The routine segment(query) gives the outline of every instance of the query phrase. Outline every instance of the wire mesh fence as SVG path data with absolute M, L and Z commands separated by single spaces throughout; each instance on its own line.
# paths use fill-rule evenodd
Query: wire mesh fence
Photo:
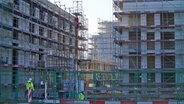
M 99 71 L 73 71 L 75 70 L 67 71 L 61 71 L 52 69 L 46 70 L 41 70 L 21 69 L 13 67 L 0 67 L 0 103 L 5 102 L 27 102 L 27 98 L 26 89 L 25 85 L 29 78 L 32 78 L 34 85 L 35 90 L 33 92 L 33 102 L 42 100 L 49 99 L 54 101 L 59 100 L 79 100 L 78 96 L 79 92 L 83 91 L 85 95 L 85 100 L 96 100 L 119 101 L 132 101 L 136 102 L 141 101 L 169 101 L 167 100 L 184 101 L 184 80 L 183 82 L 184 75 L 184 71 L 180 70 L 156 70 L 158 71 L 153 70 L 145 71 L 147 70 L 118 71 L 103 72 Z M 46 85 L 47 82 L 47 88 Z

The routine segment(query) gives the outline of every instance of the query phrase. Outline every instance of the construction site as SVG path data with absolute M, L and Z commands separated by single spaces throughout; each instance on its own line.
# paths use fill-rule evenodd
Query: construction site
M 48 103 L 61 104 L 183 104 L 184 102 L 184 39 L 184 0 L 113 0 L 112 6 L 113 8 L 113 21 L 99 21 L 99 35 L 92 36 L 89 43 L 88 28 L 88 20 L 83 12 L 83 1 L 73 1 L 73 7 L 68 8 L 59 1 L 54 3 L 47 0 L 0 0 L 0 104 L 19 104 L 23 103 L 29 104 L 33 103 L 38 104 Z M 29 100 L 30 95 L 25 93 L 26 82 L 31 78 L 34 84 L 34 91 L 31 91 L 31 100 Z M 85 98 L 82 102 L 78 97 L 80 92 L 84 92 Z

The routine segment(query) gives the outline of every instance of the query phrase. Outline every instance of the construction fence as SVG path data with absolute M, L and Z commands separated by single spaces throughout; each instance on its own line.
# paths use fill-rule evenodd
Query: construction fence
M 27 102 L 27 96 L 25 92 L 25 85 L 28 79 L 31 78 L 34 84 L 35 89 L 33 92 L 33 97 L 32 101 L 35 102 L 41 100 L 47 99 L 56 100 L 79 100 L 78 97 L 79 92 L 84 91 L 85 96 L 85 100 L 90 100 L 95 101 L 99 100 L 112 101 L 130 101 L 134 102 L 147 101 L 171 101 L 169 100 L 180 102 L 184 101 L 184 70 L 143 70 L 121 71 L 111 71 L 107 72 L 97 71 L 76 71 L 72 70 L 68 71 L 65 71 L 50 69 L 41 70 L 23 69 L 17 67 L 1 66 L 0 69 L 0 103 L 6 102 L 7 103 L 18 103 Z M 47 89 L 45 89 L 45 85 L 46 84 L 42 85 L 43 83 L 47 83 Z M 44 95 L 47 94 L 47 96 Z

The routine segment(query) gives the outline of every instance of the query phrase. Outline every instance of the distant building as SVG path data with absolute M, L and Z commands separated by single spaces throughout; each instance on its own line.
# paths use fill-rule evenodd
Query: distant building
M 90 47 L 88 57 L 93 60 L 96 60 L 103 63 L 103 62 L 107 64 L 108 63 L 112 65 L 114 65 L 114 66 L 111 70 L 115 69 L 115 66 L 113 54 L 115 52 L 113 44 L 113 37 L 112 35 L 114 22 L 109 21 L 105 21 L 99 20 L 98 23 L 99 24 L 98 29 L 99 31 L 97 35 L 92 35 L 90 39 L 91 43 L 90 41 Z
M 97 35 L 92 35 L 90 39 L 91 41 L 91 49 L 89 54 L 89 58 L 90 57 L 93 59 L 102 61 L 107 62 L 113 63 L 114 59 L 113 58 L 114 49 L 113 48 L 113 40 L 112 36 L 113 22 L 107 21 L 100 21 L 98 22 L 99 26 L 98 28 L 99 32 Z

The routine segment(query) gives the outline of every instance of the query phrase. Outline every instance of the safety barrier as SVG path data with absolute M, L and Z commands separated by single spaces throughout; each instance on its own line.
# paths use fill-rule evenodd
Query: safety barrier
M 142 71 L 108 72 L 92 71 L 94 72 L 84 71 L 66 71 L 44 70 L 24 70 L 20 69 L 16 70 L 17 69 L 8 70 L 9 67 L 4 67 L 0 67 L 0 103 L 8 102 L 11 103 L 28 102 L 27 94 L 25 97 L 25 89 L 26 91 L 25 85 L 28 79 L 31 78 L 34 84 L 35 89 L 32 93 L 32 103 L 40 100 L 45 101 L 56 101 L 59 103 L 64 103 L 68 102 L 75 103 L 78 99 L 79 92 L 84 91 L 85 97 L 85 103 L 88 104 L 98 103 L 101 104 L 112 104 L 112 100 L 114 104 L 146 104 L 177 104 L 175 103 L 169 103 L 164 101 L 174 100 L 177 102 L 184 102 L 184 82 L 183 78 L 184 74 L 184 71 L 176 71 L 172 70 L 168 71 Z M 155 80 L 159 81 L 170 80 L 176 82 L 174 83 L 167 82 L 163 83 L 156 83 Z M 122 79 L 129 77 L 129 81 Z M 158 78 L 155 76 L 160 76 Z M 151 103 L 148 101 L 152 101 Z M 162 101 L 164 102 L 157 102 Z
M 32 99 L 32 91 L 30 87 L 28 90 L 28 103 L 31 103 Z
M 71 104 L 69 103 L 74 104 L 184 104 L 184 102 L 178 102 L 174 101 L 176 102 L 172 101 L 160 101 L 146 102 L 137 102 L 123 101 L 105 101 L 101 100 L 97 101 L 81 101 L 67 100 L 60 100 L 60 104 Z
M 95 101 L 97 102 L 89 101 L 81 101 L 67 100 L 58 101 L 57 99 L 57 101 L 49 100 L 45 100 L 44 104 L 45 103 L 50 104 L 54 104 L 52 103 L 57 104 L 136 104 L 135 102 L 121 101 Z M 170 101 L 171 102 L 167 101 L 156 101 L 152 102 L 137 102 L 137 104 L 180 104 L 184 104 L 184 102 L 178 102 L 174 101 L 176 102 Z M 17 103 L 20 104 L 28 104 L 26 103 Z

